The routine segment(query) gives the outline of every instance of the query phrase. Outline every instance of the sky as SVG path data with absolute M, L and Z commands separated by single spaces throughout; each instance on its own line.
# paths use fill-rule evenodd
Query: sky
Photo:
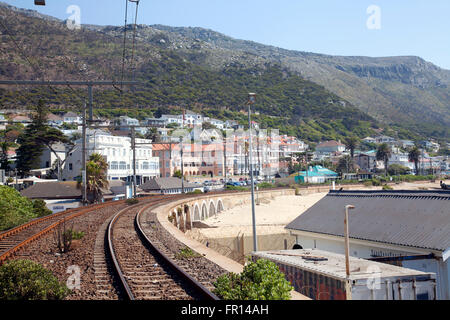
M 260 0 L 140 0 L 138 19 L 138 24 L 201 27 L 214 30 L 237 39 L 250 40 L 287 49 L 335 55 L 380 57 L 385 56 L 418 56 L 450 71 L 450 0 Z M 80 20 L 82 24 L 113 25 L 123 25 L 125 17 L 125 0 L 46 0 L 46 6 L 34 6 L 34 0 L 0 0 L 17 7 L 31 9 L 62 19 L 68 19 L 73 13 L 66 10 L 74 4 L 80 8 Z M 135 4 L 129 2 L 128 23 L 134 19 Z

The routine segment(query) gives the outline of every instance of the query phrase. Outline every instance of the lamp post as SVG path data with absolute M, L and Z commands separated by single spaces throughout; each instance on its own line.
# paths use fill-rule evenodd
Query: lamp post
M 183 137 L 181 135 L 179 138 L 180 143 L 181 161 L 181 178 L 182 190 L 182 194 L 184 194 L 184 181 L 183 158 L 183 145 L 182 141 Z
M 256 94 L 254 93 L 249 93 L 248 96 L 248 103 L 247 101 L 248 109 L 249 132 L 249 162 L 251 181 L 251 192 L 252 214 L 253 237 L 253 243 L 254 251 L 257 251 L 256 224 L 255 219 L 255 208 L 254 185 L 253 165 L 252 160 L 252 137 L 251 114 L 251 105 L 255 103 L 255 98 Z
M 344 222 L 345 226 L 345 253 L 346 269 L 346 273 L 348 279 L 350 275 L 349 258 L 349 230 L 348 215 L 348 211 L 349 209 L 353 209 L 356 208 L 352 205 L 346 205 L 345 208 L 345 218 Z

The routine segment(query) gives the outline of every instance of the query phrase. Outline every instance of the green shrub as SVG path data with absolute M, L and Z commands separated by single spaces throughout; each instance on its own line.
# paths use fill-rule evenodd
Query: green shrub
M 178 253 L 175 254 L 176 259 L 182 260 L 183 259 L 195 258 L 200 257 L 200 255 L 192 250 L 191 248 L 187 247 L 180 249 Z
M 267 188 L 272 188 L 276 187 L 272 184 L 267 182 L 263 182 L 257 185 L 259 189 L 260 188 L 262 189 Z
M 41 217 L 46 216 L 52 214 L 52 212 L 51 210 L 47 208 L 45 201 L 44 201 L 40 199 L 36 199 L 32 201 L 35 214 L 38 216 L 36 217 Z
M 364 186 L 368 187 L 373 185 L 372 181 L 370 179 L 369 181 L 365 181 L 364 184 Z
M 382 188 L 382 190 L 393 190 L 393 188 L 392 187 L 388 185 L 384 185 Z
M 21 197 L 20 193 L 13 188 L 8 186 L 0 186 L 0 231 L 15 227 L 19 225 L 27 222 L 32 219 L 38 217 L 33 207 L 33 203 L 25 197 Z
M 237 186 L 227 185 L 226 188 L 228 190 L 232 190 L 245 191 L 249 190 L 249 188 L 242 186 Z
M 188 194 L 203 194 L 203 192 L 201 190 L 197 189 L 191 192 L 186 193 Z
M 243 272 L 240 274 L 231 273 L 220 276 L 214 284 L 215 288 L 213 292 L 219 297 L 225 300 L 290 300 L 290 293 L 293 288 L 285 278 L 284 274 L 279 269 L 276 264 L 268 260 L 260 259 L 245 266 Z
M 139 203 L 139 200 L 135 198 L 130 198 L 125 201 L 126 203 L 126 204 L 130 205 L 134 205 Z
M 83 231 L 81 231 L 69 230 L 70 233 L 71 231 L 71 236 L 72 240 L 79 240 L 83 238 L 85 234 Z
M 381 184 L 380 180 L 376 179 L 377 178 L 372 178 L 372 179 L 371 181 L 373 186 L 381 186 Z
M 55 277 L 51 272 L 40 265 L 29 260 L 14 260 L 0 267 L 0 300 L 60 300 L 65 298 L 71 291 Z

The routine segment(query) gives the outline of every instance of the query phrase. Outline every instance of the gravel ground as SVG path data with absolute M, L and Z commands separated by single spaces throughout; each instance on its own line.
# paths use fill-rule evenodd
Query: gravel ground
M 76 218 L 66 223 L 66 228 L 72 228 L 77 231 L 83 231 L 85 234 L 81 241 L 77 244 L 67 253 L 60 254 L 55 243 L 53 231 L 47 234 L 47 235 L 34 242 L 16 255 L 13 259 L 28 259 L 41 264 L 48 269 L 62 282 L 67 283 L 70 277 L 74 275 L 74 271 L 78 266 L 80 273 L 80 289 L 74 289 L 70 295 L 65 299 L 70 300 L 87 300 L 98 299 L 97 295 L 93 263 L 94 259 L 94 248 L 97 232 L 106 219 L 111 217 L 120 210 L 126 207 L 125 203 L 99 209 Z M 72 271 L 68 268 L 72 266 L 76 266 Z

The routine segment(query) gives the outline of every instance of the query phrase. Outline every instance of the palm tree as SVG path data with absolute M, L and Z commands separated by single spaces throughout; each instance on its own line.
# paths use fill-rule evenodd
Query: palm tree
M 102 189 L 108 188 L 108 182 L 106 177 L 106 173 L 102 168 L 101 164 L 93 161 L 89 161 L 86 165 L 87 177 L 87 191 L 93 195 L 93 202 L 99 202 L 102 194 Z
M 102 193 L 102 189 L 108 188 L 109 184 L 107 180 L 107 173 L 108 165 L 105 159 L 101 154 L 97 153 L 90 154 L 89 160 L 86 164 L 86 181 L 86 188 L 88 192 L 92 195 L 93 202 L 97 202 L 100 201 Z M 79 182 L 77 186 L 81 187 L 81 182 Z
M 409 151 L 408 156 L 408 158 L 410 162 L 414 162 L 415 170 L 417 176 L 418 174 L 418 166 L 421 153 L 421 152 L 417 146 L 415 146 Z
M 360 142 L 359 138 L 355 136 L 349 136 L 345 141 L 345 145 L 348 150 L 350 150 L 350 154 L 352 159 L 354 158 L 354 152 L 355 150 L 358 146 Z
M 388 164 L 389 158 L 391 155 L 391 148 L 385 143 L 383 143 L 378 146 L 376 154 L 376 158 L 377 160 L 381 160 L 384 162 L 385 170 L 385 176 L 387 176 Z

